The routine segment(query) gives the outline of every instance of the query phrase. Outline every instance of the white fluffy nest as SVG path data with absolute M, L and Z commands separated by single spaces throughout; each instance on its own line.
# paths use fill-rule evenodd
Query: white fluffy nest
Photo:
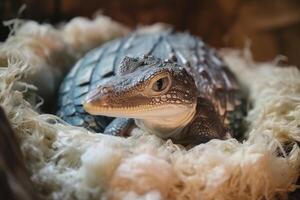
M 22 22 L 14 28 L 15 34 L 0 46 L 0 63 L 2 67 L 0 73 L 0 103 L 5 109 L 16 133 L 28 168 L 32 174 L 31 178 L 39 194 L 48 199 L 191 199 L 220 199 L 224 200 L 241 199 L 245 200 L 272 199 L 279 196 L 284 198 L 288 192 L 294 190 L 299 171 L 300 157 L 299 148 L 295 141 L 300 141 L 300 73 L 295 67 L 283 68 L 276 67 L 274 63 L 256 64 L 242 52 L 227 50 L 222 53 L 225 60 L 241 81 L 249 90 L 254 106 L 247 118 L 250 124 L 249 138 L 241 144 L 234 139 L 224 141 L 214 140 L 187 150 L 175 145 L 170 141 L 164 141 L 135 128 L 133 136 L 126 139 L 90 133 L 86 129 L 69 126 L 54 115 L 38 113 L 39 99 L 37 95 L 51 98 L 63 71 L 69 67 L 74 60 L 84 52 L 103 42 L 127 33 L 129 29 L 103 16 L 99 16 L 91 21 L 81 18 L 77 18 L 57 29 L 49 25 L 40 25 L 32 21 Z M 292 150 L 287 155 L 283 150 L 282 143 L 289 143 Z

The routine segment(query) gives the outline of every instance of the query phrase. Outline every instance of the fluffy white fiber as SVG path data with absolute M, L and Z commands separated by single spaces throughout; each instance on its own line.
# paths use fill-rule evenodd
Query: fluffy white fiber
M 51 95 L 62 73 L 79 54 L 108 39 L 125 34 L 127 29 L 105 17 L 100 16 L 93 21 L 78 19 L 58 29 L 45 25 L 40 25 L 33 22 L 24 22 L 17 30 L 15 35 L 10 37 L 0 48 L 1 65 L 0 80 L 0 103 L 5 109 L 16 133 L 28 168 L 32 174 L 31 178 L 38 193 L 48 199 L 154 199 L 206 199 L 230 200 L 237 199 L 250 200 L 284 198 L 287 193 L 295 189 L 295 183 L 299 174 L 300 154 L 296 141 L 300 141 L 300 72 L 294 67 L 280 68 L 271 63 L 258 64 L 243 56 L 242 52 L 228 50 L 223 52 L 224 59 L 249 91 L 253 104 L 248 117 L 249 126 L 248 139 L 241 143 L 233 139 L 224 141 L 214 140 L 187 150 L 172 143 L 135 129 L 132 136 L 127 139 L 90 133 L 84 129 L 67 125 L 54 115 L 37 113 L 36 104 L 36 93 Z M 283 152 L 283 144 L 289 144 L 291 151 L 287 153 Z M 42 82 L 38 81 L 45 72 L 49 72 L 49 77 L 43 77 Z M 51 87 L 44 83 L 53 83 Z

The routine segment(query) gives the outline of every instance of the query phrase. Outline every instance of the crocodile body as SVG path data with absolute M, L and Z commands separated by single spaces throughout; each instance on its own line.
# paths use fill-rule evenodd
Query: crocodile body
M 211 126 L 218 130 L 213 131 L 227 132 L 229 125 L 228 119 L 229 113 L 237 112 L 240 104 L 237 95 L 239 88 L 236 79 L 223 62 L 217 55 L 215 51 L 204 44 L 202 40 L 187 33 L 175 33 L 171 31 L 147 34 L 134 33 L 126 37 L 109 42 L 93 50 L 80 59 L 64 79 L 59 91 L 58 110 L 57 114 L 66 121 L 74 125 L 86 127 L 88 129 L 97 132 L 103 132 L 113 119 L 112 117 L 92 115 L 86 112 L 83 106 L 88 94 L 97 89 L 98 86 L 104 85 L 113 81 L 116 75 L 120 76 L 118 72 L 131 67 L 132 64 L 121 69 L 122 65 L 120 63 L 127 57 L 142 57 L 145 55 L 159 59 L 161 61 L 173 62 L 183 67 L 188 74 L 192 77 L 195 83 L 197 103 L 196 112 L 193 119 L 199 119 L 194 123 L 189 123 L 189 127 L 184 127 L 185 132 L 201 131 L 201 135 L 210 134 Z M 207 119 L 204 124 L 210 124 L 209 126 L 203 125 L 203 119 Z M 201 117 L 202 126 L 197 123 Z M 180 141 L 181 135 L 175 137 Z M 186 82 L 185 78 L 182 78 L 182 82 Z M 213 115 L 213 118 L 206 117 Z M 204 131 L 206 126 L 208 131 Z M 190 87 L 187 83 L 186 88 Z M 213 120 L 217 120 L 216 124 Z

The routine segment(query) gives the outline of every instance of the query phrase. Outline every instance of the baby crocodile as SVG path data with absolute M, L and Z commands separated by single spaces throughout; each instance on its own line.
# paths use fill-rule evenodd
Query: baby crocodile
M 150 133 L 165 139 L 172 139 L 173 142 L 185 145 L 202 143 L 214 138 L 221 139 L 229 138 L 232 131 L 232 118 L 230 113 L 238 112 L 240 102 L 237 96 L 239 87 L 234 76 L 213 49 L 204 44 L 199 38 L 186 33 L 178 33 L 170 31 L 156 33 L 141 33 L 135 32 L 129 36 L 108 43 L 88 53 L 81 59 L 77 63 L 62 83 L 59 94 L 58 115 L 71 124 L 82 126 L 95 131 L 115 135 L 126 135 L 133 124 Z M 113 117 L 117 117 L 112 121 Z

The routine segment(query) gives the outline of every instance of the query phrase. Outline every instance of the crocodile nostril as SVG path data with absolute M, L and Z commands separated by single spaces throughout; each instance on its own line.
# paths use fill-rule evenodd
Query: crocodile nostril
M 89 93 L 87 96 L 87 100 L 95 100 L 101 98 L 106 95 L 109 94 L 110 91 L 112 91 L 112 88 L 110 87 L 104 86 L 100 86 L 90 92 Z
M 108 86 L 98 86 L 98 87 L 87 94 L 87 99 L 86 97 L 85 103 L 87 103 L 99 106 L 107 106 L 107 102 L 109 99 L 109 94 L 112 90 L 112 87 Z
M 111 89 L 108 87 L 103 87 L 99 90 L 104 94 L 107 94 Z

